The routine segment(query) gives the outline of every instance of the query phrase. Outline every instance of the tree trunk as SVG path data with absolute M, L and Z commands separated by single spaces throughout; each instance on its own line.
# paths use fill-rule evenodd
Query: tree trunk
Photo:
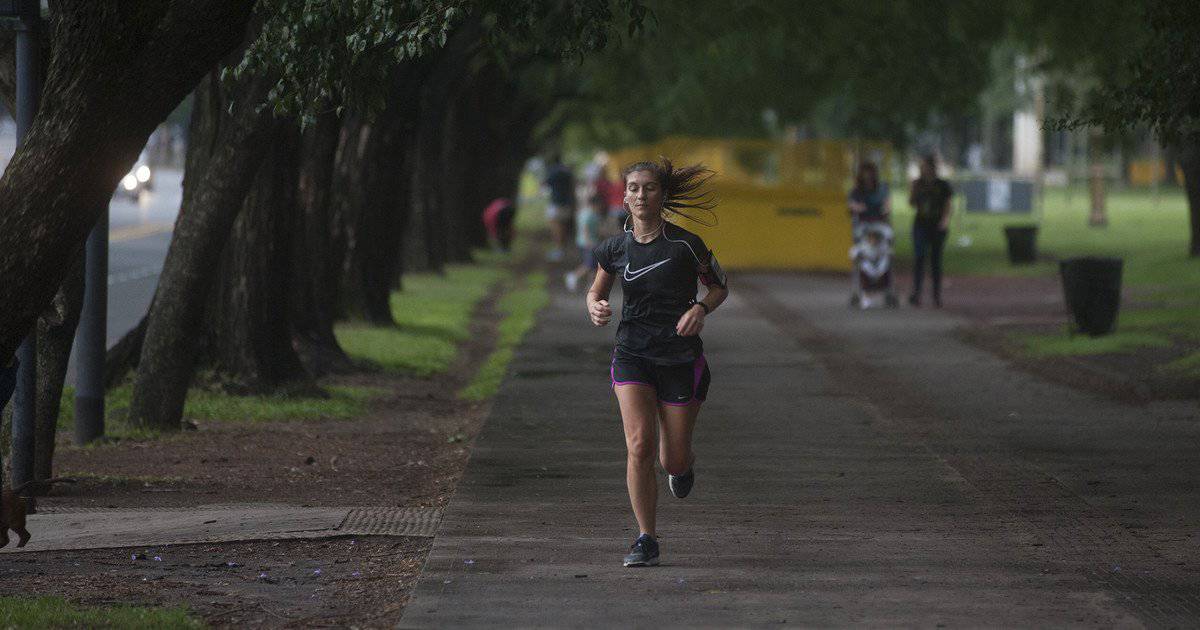
M 353 113 L 344 117 L 334 161 L 330 193 L 330 212 L 332 227 L 334 258 L 338 267 L 338 301 L 336 315 L 337 319 L 365 320 L 361 283 L 358 279 L 361 275 L 361 257 L 359 253 L 364 235 L 360 230 L 369 193 L 366 182 L 373 179 L 376 166 L 372 157 L 379 125 Z
M 1200 136 L 1190 136 L 1180 148 L 1178 154 L 1180 167 L 1183 172 L 1184 184 L 1188 202 L 1190 231 L 1190 239 L 1189 256 L 1194 257 L 1200 257 Z
M 441 202 L 444 177 L 443 147 L 447 139 L 444 134 L 448 111 L 452 105 L 452 97 L 471 71 L 470 63 L 479 43 L 479 26 L 474 22 L 469 22 L 454 33 L 447 44 L 430 64 L 421 86 L 417 111 L 414 117 L 416 123 L 408 153 L 410 181 L 409 195 L 410 203 L 404 250 L 404 265 L 406 269 L 440 271 L 450 257 L 448 229 L 454 220 L 447 221 L 446 210 Z
M 1166 146 L 1162 152 L 1162 156 L 1164 167 L 1163 173 L 1158 184 L 1175 187 L 1180 185 L 1176 171 L 1176 166 L 1183 167 L 1179 163 L 1177 147 L 1173 146 Z
M 333 331 L 334 315 L 337 308 L 337 272 L 340 260 L 335 262 L 330 190 L 335 156 L 342 124 L 335 114 L 319 116 L 315 125 L 304 132 L 297 190 L 297 219 L 293 235 L 294 256 L 292 270 L 293 282 L 288 303 L 293 339 L 301 360 L 312 375 L 349 371 L 353 366 L 337 341 Z
M 141 2 L 53 2 L 49 36 L 53 49 L 47 68 L 40 109 L 25 140 L 10 161 L 0 185 L 0 271 L 0 356 L 10 356 L 53 298 L 70 267 L 64 263 L 80 248 L 120 179 L 133 164 L 154 127 L 163 120 L 219 58 L 241 42 L 254 2 L 250 0 L 148 0 Z
M 405 154 L 403 138 L 407 134 L 405 125 L 389 124 L 377 132 L 377 149 L 372 170 L 373 178 L 369 183 L 372 194 L 367 200 L 363 220 L 362 239 L 360 248 L 361 270 L 360 280 L 363 316 L 368 321 L 378 324 L 394 324 L 390 299 L 393 288 L 397 287 L 400 280 L 402 245 L 408 222 L 408 207 L 405 201 Z
M 516 86 L 499 68 L 479 72 L 470 96 L 463 104 L 472 148 L 466 152 L 472 178 L 466 203 L 467 216 L 474 219 L 468 223 L 468 242 L 474 246 L 485 246 L 487 242 L 480 215 L 484 207 L 499 196 L 516 200 L 520 174 L 530 153 L 530 138 L 533 128 L 545 112 L 532 106 L 520 97 Z
M 477 184 L 478 173 L 472 169 L 474 158 L 480 150 L 478 132 L 470 124 L 470 116 L 463 104 L 472 102 L 472 80 L 460 80 L 448 90 L 439 134 L 441 138 L 440 165 L 437 191 L 439 195 L 438 204 L 443 220 L 442 230 L 445 235 L 445 255 L 448 262 L 470 262 L 471 256 L 468 233 L 472 225 L 480 222 L 478 215 L 473 222 L 467 207 L 470 189 Z
M 129 331 L 115 344 L 107 350 L 105 362 L 105 389 L 110 390 L 123 381 L 128 373 L 136 369 L 142 350 L 148 316 L 143 316 L 137 325 Z M 153 301 L 149 310 L 153 310 Z
M 1095 227 L 1107 226 L 1105 178 L 1105 168 L 1102 162 L 1103 154 L 1101 147 L 1101 134 L 1098 129 L 1092 128 L 1089 134 L 1088 150 L 1089 160 L 1089 193 L 1090 202 L 1089 225 Z
M 277 121 L 270 120 L 271 113 L 257 109 L 273 82 L 271 77 L 246 77 L 234 86 L 223 85 L 215 71 L 197 88 L 189 134 L 181 208 L 148 319 L 130 407 L 130 419 L 135 425 L 165 430 L 178 430 L 187 391 L 194 373 L 197 344 L 203 329 L 206 302 L 212 291 L 222 251 L 254 177 Z
M 83 303 L 84 287 L 84 258 L 79 251 L 53 302 L 51 307 L 39 317 L 37 325 L 38 346 L 36 379 L 34 479 L 47 479 L 53 476 L 53 457 L 62 393 L 72 346 Z
M 232 229 L 209 308 L 204 332 L 207 339 L 205 351 L 201 353 L 227 391 L 238 394 L 264 394 L 279 390 L 316 389 L 293 347 L 287 310 L 278 306 L 286 303 L 291 281 L 291 234 L 288 228 L 295 222 L 299 142 L 299 130 L 284 126 L 268 139 L 269 153 L 259 166 L 255 179 Z
M 436 201 L 437 194 L 436 183 L 439 173 L 438 121 L 440 117 L 435 110 L 434 102 L 424 93 L 406 162 L 410 165 L 408 194 L 409 216 L 409 226 L 405 233 L 404 252 L 404 268 L 409 271 L 442 271 L 445 261 L 445 235 Z
M 335 222 L 342 227 L 339 255 L 341 262 L 341 283 L 339 289 L 340 317 L 365 321 L 379 325 L 394 325 L 390 304 L 390 293 L 395 284 L 407 206 L 404 202 L 404 138 L 410 124 L 407 117 L 412 109 L 404 104 L 410 100 L 398 89 L 382 114 L 370 124 L 356 117 L 343 129 L 343 141 L 339 151 L 332 190 L 337 197 Z

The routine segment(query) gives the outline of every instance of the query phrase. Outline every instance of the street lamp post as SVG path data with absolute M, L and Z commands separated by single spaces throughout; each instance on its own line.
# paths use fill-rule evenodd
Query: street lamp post
M 107 287 L 109 215 L 107 209 L 93 228 L 87 240 L 85 252 L 85 288 L 82 308 L 75 341 L 76 361 L 76 383 L 74 441 L 76 445 L 83 445 L 101 438 L 104 433 L 105 412 L 104 405 L 104 373 L 107 343 Z

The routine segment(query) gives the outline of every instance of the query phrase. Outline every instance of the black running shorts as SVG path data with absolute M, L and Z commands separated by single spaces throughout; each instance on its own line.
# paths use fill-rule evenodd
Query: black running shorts
M 707 397 L 711 376 L 705 357 L 701 355 L 692 362 L 672 365 L 657 365 L 646 359 L 618 353 L 614 353 L 610 371 L 613 388 L 618 385 L 639 384 L 646 385 L 654 388 L 660 402 L 667 405 L 678 406 L 685 406 L 697 401 L 704 401 Z

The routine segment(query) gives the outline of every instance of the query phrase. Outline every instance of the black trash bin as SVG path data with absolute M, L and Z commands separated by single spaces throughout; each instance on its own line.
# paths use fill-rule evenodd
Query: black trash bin
M 1115 328 L 1120 302 L 1122 258 L 1083 257 L 1060 261 L 1060 270 L 1067 307 L 1074 318 L 1077 330 L 1093 337 L 1111 333 Z
M 1004 227 L 1007 243 L 1008 258 L 1011 264 L 1028 264 L 1036 261 L 1036 237 L 1038 229 L 1037 225 L 1013 225 Z

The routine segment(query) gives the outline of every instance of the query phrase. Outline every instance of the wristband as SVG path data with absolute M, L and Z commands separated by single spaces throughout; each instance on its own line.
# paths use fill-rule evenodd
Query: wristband
M 693 305 L 698 305 L 702 308 L 706 315 L 710 314 L 711 310 L 704 302 L 700 301 L 693 301 Z

